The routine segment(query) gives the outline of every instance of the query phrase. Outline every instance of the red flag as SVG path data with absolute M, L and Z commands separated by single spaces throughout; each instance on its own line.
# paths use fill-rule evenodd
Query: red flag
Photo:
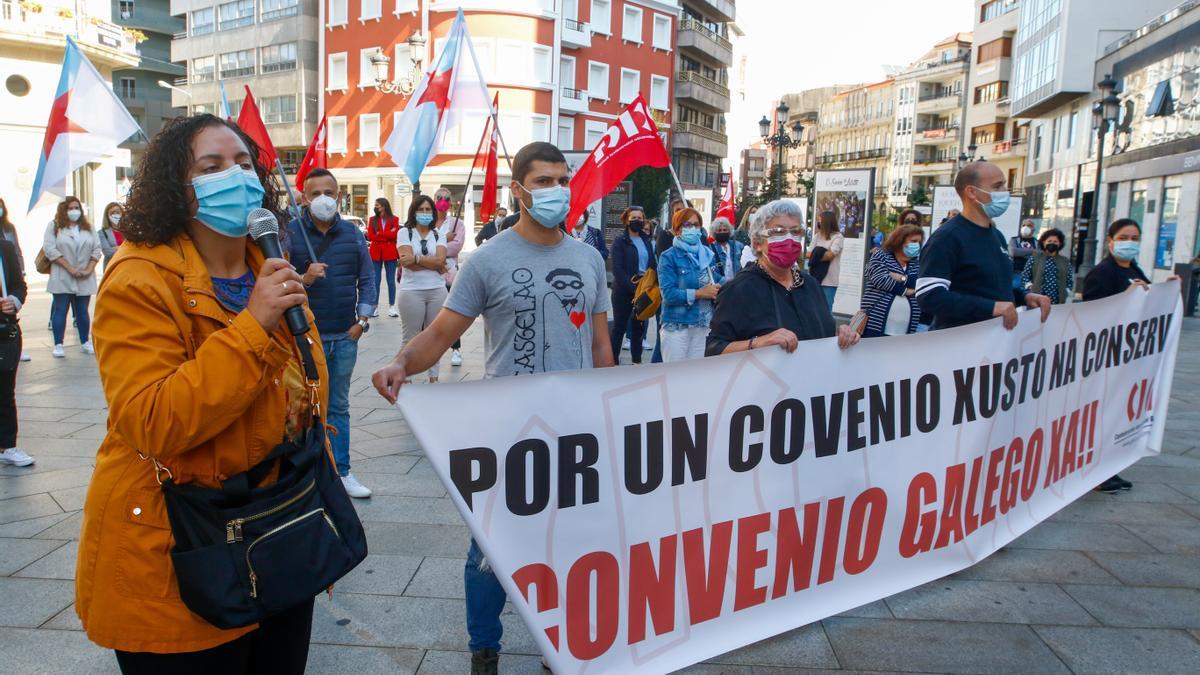
M 487 222 L 496 212 L 497 200 L 498 168 L 498 130 L 493 123 L 494 118 L 489 117 L 484 133 L 488 138 L 488 145 L 485 163 L 485 178 L 482 193 L 479 217 L 481 222 Z M 494 98 L 492 107 L 498 114 L 498 92 Z
M 239 113 L 237 123 L 238 127 L 258 145 L 261 153 L 259 160 L 269 169 L 274 167 L 277 160 L 277 155 L 261 116 L 248 86 L 245 86 L 246 95 Z
M 735 212 L 734 208 L 735 196 L 735 190 L 732 169 L 729 172 L 729 179 L 727 184 L 721 201 L 715 214 L 715 218 L 723 217 L 728 219 L 731 223 L 735 223 Z
M 571 180 L 571 208 L 566 220 L 569 229 L 573 229 L 576 222 L 589 205 L 604 196 L 633 171 L 641 166 L 665 167 L 670 165 L 670 158 L 643 98 L 640 94 L 616 119 Z
M 324 116 L 319 124 L 303 159 L 298 168 L 296 175 L 296 187 L 303 192 L 303 183 L 309 172 L 314 168 L 327 168 L 326 139 L 326 120 Z

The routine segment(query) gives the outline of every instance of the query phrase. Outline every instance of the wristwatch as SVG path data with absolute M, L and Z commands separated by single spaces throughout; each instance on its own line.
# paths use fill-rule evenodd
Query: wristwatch
M 366 319 L 360 319 L 356 324 L 362 329 L 362 333 L 365 334 L 369 331 L 369 321 Z

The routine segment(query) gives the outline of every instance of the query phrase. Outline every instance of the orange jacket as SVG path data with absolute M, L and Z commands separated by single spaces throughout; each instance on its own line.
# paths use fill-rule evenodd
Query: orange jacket
M 216 299 L 208 271 L 192 241 L 184 235 L 170 244 L 150 247 L 127 244 L 120 248 L 107 268 L 98 296 L 93 327 L 101 380 L 109 409 L 107 434 L 100 447 L 84 507 L 76 576 L 76 610 L 90 639 L 102 647 L 133 652 L 175 653 L 203 650 L 231 641 L 256 627 L 221 631 L 189 611 L 181 600 L 169 553 L 174 544 L 153 463 L 139 459 L 138 451 L 155 457 L 173 472 L 176 482 L 194 482 L 211 486 L 254 465 L 283 439 L 289 394 L 283 377 L 286 364 L 297 356 L 284 322 L 269 336 L 246 310 L 233 316 Z M 321 377 L 321 409 L 327 407 L 326 366 L 314 320 L 309 312 L 313 353 Z M 264 257 L 247 239 L 247 264 L 257 274 Z

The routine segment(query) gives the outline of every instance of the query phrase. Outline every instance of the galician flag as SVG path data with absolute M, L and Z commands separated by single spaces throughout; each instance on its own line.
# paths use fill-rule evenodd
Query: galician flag
M 411 96 L 394 129 L 383 146 L 397 167 L 401 167 L 413 183 L 419 182 L 421 174 L 431 158 L 436 156 L 445 143 L 447 132 L 461 128 L 468 118 L 466 111 L 489 112 L 489 99 L 486 84 L 481 74 L 462 10 L 460 9 L 441 50 Z M 472 129 L 461 129 L 456 132 L 462 138 L 477 138 L 483 126 Z
M 32 210 L 45 192 L 65 197 L 67 180 L 73 171 L 87 163 L 114 153 L 119 144 L 141 129 L 113 91 L 110 82 L 104 79 L 71 39 L 67 37 L 62 71 L 50 112 L 28 209 Z

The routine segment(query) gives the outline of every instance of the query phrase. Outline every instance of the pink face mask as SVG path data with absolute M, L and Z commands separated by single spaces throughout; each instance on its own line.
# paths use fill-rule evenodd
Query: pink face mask
M 435 201 L 435 207 L 439 212 L 443 212 L 447 211 L 450 207 L 450 200 L 445 198 L 440 198 Z
M 767 247 L 767 257 L 771 263 L 780 268 L 789 269 L 795 264 L 802 254 L 803 246 L 797 237 L 790 236 L 769 237 Z

